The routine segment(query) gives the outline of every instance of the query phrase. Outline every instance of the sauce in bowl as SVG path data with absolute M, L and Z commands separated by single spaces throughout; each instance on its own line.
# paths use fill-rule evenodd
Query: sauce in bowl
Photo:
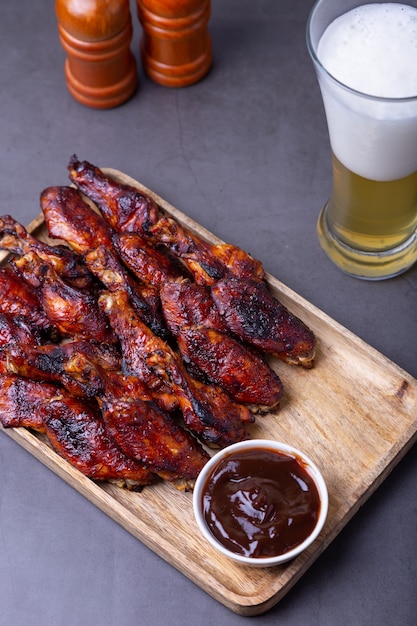
M 217 461 L 214 455 L 199 482 L 196 506 L 199 510 L 200 526 L 204 524 L 203 532 L 224 550 L 242 561 L 271 561 L 284 555 L 291 555 L 317 535 L 323 525 L 327 510 L 327 491 L 317 469 L 309 459 L 291 447 L 262 440 L 262 445 L 253 442 L 233 445 L 221 452 Z

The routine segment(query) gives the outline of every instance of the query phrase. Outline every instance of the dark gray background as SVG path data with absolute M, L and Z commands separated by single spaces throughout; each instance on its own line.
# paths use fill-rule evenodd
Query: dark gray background
M 72 152 L 99 165 L 117 168 L 136 178 L 223 239 L 244 248 L 263 261 L 267 270 L 417 378 L 417 267 L 398 278 L 378 283 L 362 282 L 342 274 L 320 251 L 315 231 L 318 212 L 329 194 L 331 183 L 330 154 L 321 99 L 305 44 L 305 25 L 312 2 L 305 0 L 213 0 L 210 27 L 214 48 L 214 69 L 200 84 L 176 91 L 155 85 L 140 72 L 140 88 L 132 100 L 115 110 L 97 111 L 80 106 L 67 92 L 63 70 L 64 54 L 59 42 L 53 0 L 2 2 L 0 25 L 1 92 L 0 103 L 0 213 L 11 213 L 25 225 L 39 213 L 39 193 L 46 185 L 67 184 L 66 165 Z M 417 612 L 417 464 L 415 446 L 327 550 L 283 600 L 269 614 L 247 619 L 231 613 L 140 543 L 6 436 L 0 433 L 0 626 L 77 626 L 84 623 L 111 626 L 208 625 L 255 623 L 263 624 L 338 626 L 415 625 Z M 138 61 L 139 24 L 133 12 L 134 32 L 132 47 Z

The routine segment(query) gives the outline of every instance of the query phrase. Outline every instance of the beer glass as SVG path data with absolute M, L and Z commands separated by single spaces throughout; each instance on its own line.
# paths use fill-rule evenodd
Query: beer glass
M 386 2 L 347 0 L 319 0 L 313 7 L 307 26 L 307 46 L 313 61 L 324 104 L 332 154 L 333 189 L 330 198 L 320 213 L 317 229 L 320 244 L 330 259 L 346 273 L 363 279 L 378 280 L 395 276 L 407 270 L 417 259 L 417 83 L 409 85 L 407 95 L 374 95 L 367 82 L 364 88 L 351 87 L 347 80 L 337 78 L 334 66 L 329 70 L 330 61 L 319 55 L 321 37 L 330 23 L 352 9 L 362 5 L 384 5 L 384 11 L 390 10 Z M 385 68 L 375 70 L 360 57 L 353 61 L 363 72 L 368 71 L 370 86 L 377 74 L 384 76 Z M 415 38 L 411 63 L 417 67 L 417 20 L 409 38 Z M 394 5 L 407 5 L 417 12 L 417 0 L 404 0 Z M 339 38 L 349 37 L 348 31 L 356 26 L 341 27 Z M 408 81 L 411 72 L 398 69 L 398 80 L 402 71 Z M 334 62 L 337 57 L 328 46 L 327 53 Z M 369 27 L 368 32 L 374 33 L 375 25 Z M 397 63 L 396 55 L 392 55 L 392 64 Z

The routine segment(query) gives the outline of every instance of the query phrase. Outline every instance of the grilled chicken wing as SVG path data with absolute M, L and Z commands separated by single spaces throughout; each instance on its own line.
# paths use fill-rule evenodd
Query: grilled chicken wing
M 78 362 L 78 372 L 85 381 L 85 371 L 89 377 L 92 369 L 96 370 L 93 379 L 102 378 L 103 393 L 97 398 L 108 431 L 123 451 L 129 456 L 141 462 L 153 473 L 163 479 L 173 482 L 178 489 L 187 489 L 192 487 L 194 481 L 202 467 L 209 458 L 207 453 L 193 436 L 155 403 L 153 395 L 140 379 L 134 376 L 127 376 L 115 371 L 104 371 L 99 364 L 90 362 L 81 353 Z
M 21 316 L 43 331 L 50 331 L 52 327 L 51 323 L 43 309 L 37 292 L 33 287 L 21 279 L 11 267 L 5 267 L 0 269 L 0 312 L 14 316 Z
M 221 386 L 238 402 L 251 405 L 254 410 L 266 410 L 277 406 L 282 395 L 283 387 L 279 378 L 260 356 L 247 348 L 239 341 L 230 336 L 207 288 L 183 281 L 179 283 L 166 283 L 161 286 L 161 299 L 168 326 L 176 338 L 181 355 L 185 363 L 191 366 L 191 371 L 203 376 L 210 382 Z
M 47 381 L 61 385 L 74 395 L 85 398 L 101 397 L 106 393 L 120 397 L 139 397 L 144 400 L 157 402 L 164 411 L 171 412 L 178 408 L 178 402 L 172 392 L 162 384 L 153 389 L 138 377 L 122 374 L 122 359 L 119 352 L 113 345 L 74 340 L 58 344 L 48 344 L 40 346 L 33 346 L 17 343 L 0 347 L 0 374 L 15 374 L 39 381 Z M 111 380 L 114 380 L 113 385 L 109 386 Z
M 216 244 L 211 244 L 201 238 L 197 235 L 186 229 L 173 219 L 168 217 L 161 217 L 156 224 L 151 226 L 150 233 L 157 242 L 166 245 L 173 254 L 182 259 L 189 269 L 198 283 L 210 285 L 224 277 L 230 275 L 242 278 L 248 277 L 252 279 L 263 280 L 264 276 L 264 271 L 261 263 L 239 248 L 226 243 Z
M 192 326 L 196 327 L 201 326 L 214 329 L 220 332 L 226 333 L 230 331 L 219 311 L 212 297 L 209 287 L 199 285 L 188 280 L 181 280 L 174 282 L 167 282 L 161 285 L 160 293 L 165 315 L 168 321 L 169 327 L 174 336 L 177 336 L 183 327 Z
M 76 288 L 89 290 L 95 287 L 95 280 L 80 256 L 65 246 L 61 245 L 51 246 L 33 237 L 22 225 L 17 222 L 9 215 L 0 217 L 0 248 L 7 250 L 16 255 L 21 256 L 33 251 L 41 258 L 51 263 L 58 274 L 68 283 Z
M 129 488 L 136 489 L 155 482 L 155 475 L 139 461 L 125 454 L 111 436 L 102 418 L 99 408 L 78 398 L 62 393 L 41 405 L 39 412 L 44 424 L 47 437 L 54 449 L 64 458 L 85 475 L 97 481 L 115 481 L 123 484 Z
M 128 274 L 112 251 L 114 232 L 107 222 L 82 199 L 78 191 L 71 187 L 48 187 L 41 195 L 41 204 L 50 237 L 64 239 L 75 251 L 84 256 L 90 271 L 109 289 L 113 289 L 115 284 L 126 289 L 137 312 L 156 334 L 166 337 L 167 332 L 160 308 L 159 295 L 148 285 L 140 284 Z
M 209 457 L 198 442 L 169 415 L 155 404 L 152 394 L 137 377 L 125 376 L 111 368 L 105 370 L 102 365 L 108 366 L 107 362 L 95 357 L 94 351 L 89 350 L 85 342 L 78 342 L 78 349 L 73 346 L 62 356 L 61 363 L 65 360 L 59 378 L 68 386 L 67 375 L 76 380 L 88 396 L 94 396 L 98 403 L 108 432 L 123 452 L 143 464 L 149 471 L 165 480 L 175 481 L 180 488 L 188 488 Z M 57 432 L 63 442 L 65 421 Z M 51 422 L 46 421 L 47 434 L 50 435 Z M 56 410 L 57 404 L 52 409 Z
M 137 189 L 128 185 L 118 183 L 105 174 L 97 167 L 86 161 L 80 162 L 75 155 L 70 160 L 68 167 L 70 179 L 80 191 L 90 198 L 97 206 L 112 228 L 118 231 L 128 231 L 142 233 L 148 232 L 150 225 L 155 223 L 158 218 L 158 208 L 155 202 L 149 196 L 141 194 Z
M 53 447 L 60 455 L 87 476 L 95 480 L 112 480 L 131 489 L 138 489 L 155 481 L 155 475 L 142 464 L 124 453 L 113 440 L 104 423 L 98 406 L 72 396 L 56 386 L 16 376 L 0 376 L 0 421 L 5 428 L 25 427 L 45 434 Z
M 54 268 L 48 263 L 39 258 L 35 253 L 31 252 L 11 262 L 19 274 L 27 282 L 39 288 L 39 298 L 46 316 L 52 325 L 64 336 L 69 335 L 74 337 L 91 339 L 105 343 L 114 343 L 115 339 L 104 314 L 100 311 L 95 294 L 77 289 L 65 283 L 57 274 Z
M 148 325 L 156 335 L 164 338 L 168 338 L 168 331 L 162 313 L 159 292 L 150 284 L 139 283 L 130 273 L 128 273 L 113 251 L 104 246 L 100 246 L 85 255 L 85 259 L 88 266 L 93 273 L 98 277 L 108 290 L 112 291 L 122 289 L 126 292 L 134 309 L 144 323 Z
M 45 432 L 45 427 L 41 416 L 39 410 L 43 404 L 56 396 L 59 391 L 58 387 L 54 385 L 28 379 L 13 375 L 2 375 L 0 378 L 0 421 L 4 428 L 17 427 L 25 427 L 40 432 Z
M 159 478 L 172 481 L 181 488 L 189 488 L 209 457 L 200 442 L 213 446 L 223 446 L 247 438 L 254 410 L 268 410 L 278 405 L 282 392 L 281 381 L 260 355 L 259 349 L 290 363 L 313 366 L 315 337 L 303 322 L 289 312 L 268 290 L 262 264 L 235 245 L 209 243 L 168 216 L 161 216 L 154 200 L 133 187 L 119 183 L 94 166 L 73 156 L 68 167 L 70 179 L 78 187 L 49 187 L 41 193 L 41 205 L 50 237 L 64 241 L 71 247 L 51 246 L 37 240 L 9 216 L 0 217 L 0 246 L 14 254 L 8 269 L 0 271 L 0 422 L 6 427 L 24 426 L 45 433 L 55 450 L 86 475 L 96 480 L 113 480 L 132 488 L 152 483 Z M 168 338 L 176 341 L 179 352 L 167 343 Z
M 120 257 L 128 268 L 141 280 L 147 283 L 158 287 L 166 282 L 174 281 L 187 274 L 186 267 L 182 267 L 157 248 L 148 243 L 145 239 L 136 233 L 117 233 L 113 239 L 113 243 L 116 250 Z
M 213 298 L 229 329 L 242 340 L 260 349 L 273 354 L 288 363 L 312 367 L 315 354 L 315 336 L 297 317 L 293 315 L 270 293 L 264 280 L 264 273 L 261 264 L 238 248 L 225 244 L 211 245 L 181 227 L 172 218 L 161 218 L 151 229 L 152 234 L 159 241 L 168 245 L 171 252 L 177 255 L 187 264 L 198 284 L 211 286 Z
M 225 320 L 230 330 L 244 341 L 288 363 L 301 365 L 308 368 L 313 365 L 316 341 L 314 334 L 302 321 L 286 309 L 269 291 L 264 283 L 254 281 L 229 278 L 218 282 L 211 287 L 211 293 L 218 309 Z
M 35 345 L 39 344 L 41 341 L 41 337 L 38 329 L 30 324 L 25 318 L 18 316 L 12 317 L 4 313 L 0 313 L 0 346 L 6 346 L 12 343 L 23 343 Z
M 250 352 L 240 343 L 229 336 L 209 328 L 184 328 L 176 339 L 184 362 L 192 364 L 191 371 L 211 383 L 219 385 L 224 388 L 235 401 L 249 405 L 252 410 L 265 412 L 272 409 L 278 405 L 283 392 L 283 387 L 278 377 L 266 364 L 260 357 Z
M 267 291 L 264 271 L 261 263 L 239 248 L 229 244 L 210 244 L 188 229 L 182 227 L 175 219 L 163 216 L 158 219 L 157 205 L 151 219 L 144 218 L 143 214 L 151 215 L 148 211 L 139 211 L 141 218 L 136 222 L 129 203 L 129 211 L 125 212 L 119 201 L 123 194 L 124 186 L 110 180 L 111 192 L 110 196 L 117 199 L 112 209 L 102 187 L 107 188 L 107 179 L 99 169 L 86 162 L 80 163 L 74 156 L 69 167 L 71 179 L 87 194 L 87 187 L 93 200 L 96 194 L 104 203 L 103 213 L 113 227 L 120 232 L 132 232 L 143 236 L 153 244 L 165 245 L 168 250 L 185 264 L 198 284 L 212 286 L 215 301 L 221 308 L 222 315 L 226 315 L 224 303 L 227 299 L 229 310 L 226 317 L 228 327 L 240 338 L 254 346 L 271 352 L 287 362 L 310 367 L 314 364 L 315 350 L 315 339 L 312 332 L 290 312 L 284 313 L 285 308 Z M 243 293 L 243 301 L 236 300 L 236 286 L 238 281 Z M 273 337 L 270 347 L 264 348 L 267 331 L 271 331 Z M 253 305 L 248 301 L 249 293 L 254 300 Z M 132 262 L 126 254 L 128 264 Z M 275 323 L 271 315 L 276 315 Z M 241 318 L 241 322 L 237 324 L 237 318 Z M 222 296 L 217 295 L 221 290 Z
M 102 378 L 98 376 L 95 368 L 91 367 L 88 371 L 79 367 L 80 356 L 107 371 L 117 371 L 120 366 L 119 356 L 113 351 L 111 346 L 97 345 L 83 341 L 76 341 L 56 345 L 52 344 L 37 346 L 15 343 L 0 348 L 0 374 L 13 374 L 37 381 L 45 381 L 55 383 L 64 387 L 75 396 L 86 397 L 93 397 L 103 393 L 103 385 Z
M 104 218 L 91 208 L 83 199 L 75 188 L 67 186 L 53 186 L 45 189 L 41 194 L 41 207 L 50 237 L 66 241 L 72 249 L 81 255 L 100 245 L 111 247 L 113 231 Z
M 139 460 L 154 473 L 165 480 L 179 482 L 180 489 L 190 487 L 209 457 L 204 450 L 188 431 L 179 426 L 171 416 L 160 409 L 155 403 L 136 398 L 119 398 L 106 394 L 100 404 L 105 423 L 109 431 L 122 450 L 131 457 Z
M 208 387 L 192 379 L 186 371 L 180 358 L 164 341 L 154 335 L 134 313 L 124 292 L 104 293 L 100 296 L 99 302 L 109 318 L 111 324 L 121 343 L 124 362 L 130 372 L 137 375 L 149 385 L 147 378 L 154 378 L 152 389 L 157 388 L 158 384 L 167 387 L 178 400 L 185 422 L 192 432 L 208 443 L 214 445 L 225 445 L 247 437 L 246 424 L 253 421 L 253 417 L 247 408 L 232 401 L 226 393 L 212 386 Z

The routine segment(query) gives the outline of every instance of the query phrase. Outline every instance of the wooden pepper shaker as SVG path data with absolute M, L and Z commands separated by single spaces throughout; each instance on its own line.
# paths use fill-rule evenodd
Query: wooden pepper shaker
M 141 48 L 142 64 L 149 77 L 159 84 L 170 87 L 182 87 L 190 85 L 200 80 L 208 71 L 212 62 L 212 46 L 208 28 L 211 6 L 210 0 L 136 0 L 139 20 L 143 29 L 143 34 L 141 40 Z
M 68 89 L 75 99 L 86 106 L 105 109 L 118 106 L 131 97 L 137 87 L 137 72 L 135 60 L 130 49 L 132 34 L 132 25 L 129 0 L 56 0 L 55 7 L 61 44 L 66 52 L 65 72 Z

